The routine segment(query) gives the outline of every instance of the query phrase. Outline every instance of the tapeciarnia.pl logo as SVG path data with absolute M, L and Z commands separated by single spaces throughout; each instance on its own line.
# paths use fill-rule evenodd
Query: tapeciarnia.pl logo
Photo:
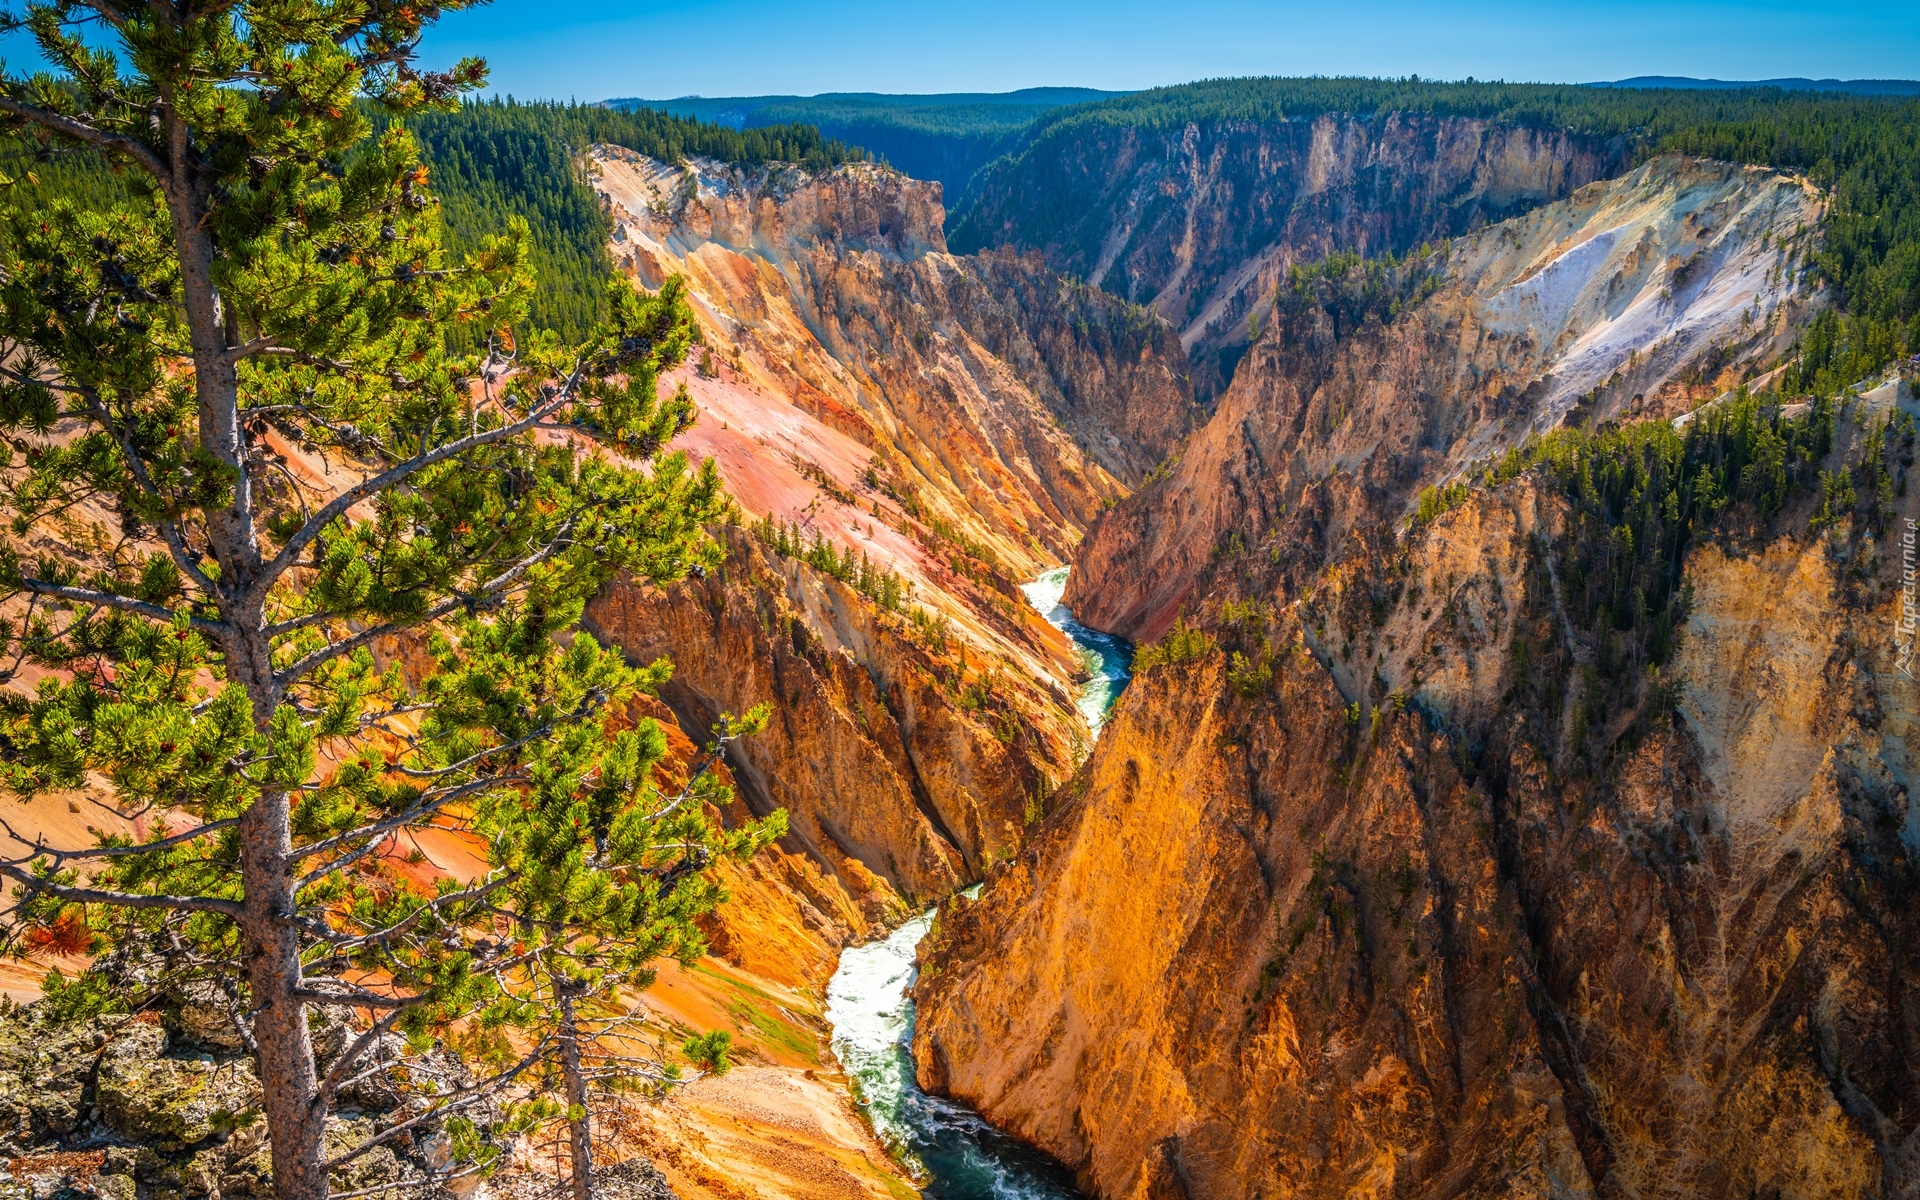
M 1914 518 L 1907 518 L 1902 536 L 1902 601 L 1901 614 L 1895 630 L 1895 643 L 1899 670 L 1910 679 L 1914 679 L 1913 668 L 1916 629 L 1920 627 L 1920 580 L 1916 573 L 1916 534 L 1919 529 Z

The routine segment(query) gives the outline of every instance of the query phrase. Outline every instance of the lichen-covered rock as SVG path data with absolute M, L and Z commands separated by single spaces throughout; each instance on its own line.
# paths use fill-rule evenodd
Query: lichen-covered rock
M 678 1200 L 664 1175 L 645 1157 L 634 1157 L 598 1172 L 595 1180 L 597 1193 L 604 1200 Z
M 97 1074 L 98 1103 L 109 1127 L 121 1137 L 190 1146 L 241 1124 L 261 1103 L 261 1090 L 250 1063 L 238 1058 L 221 1062 L 206 1054 L 168 1054 L 165 1031 L 150 1025 L 133 1025 L 105 1046 Z
M 50 1136 L 72 1133 L 85 1118 L 91 1101 L 88 1090 L 98 1046 L 105 1038 L 97 1023 L 61 1023 L 44 1020 L 27 1011 L 16 1009 L 0 1017 L 0 1151 L 27 1147 Z
M 168 1029 L 178 1037 L 217 1049 L 235 1051 L 245 1048 L 245 1041 L 235 1017 L 238 1004 L 213 982 L 203 980 L 189 984 L 178 992 L 168 1013 Z

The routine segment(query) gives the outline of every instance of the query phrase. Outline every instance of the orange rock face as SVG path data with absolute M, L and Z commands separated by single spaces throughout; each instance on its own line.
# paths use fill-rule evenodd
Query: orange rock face
M 1019 855 L 991 871 L 979 900 L 944 904 L 917 984 L 919 1078 L 1059 1156 L 1101 1198 L 1904 1196 L 1920 1189 L 1920 1071 L 1913 861 L 1920 834 L 1907 794 L 1917 694 L 1887 648 L 1899 605 L 1896 564 L 1867 537 L 1809 534 L 1810 492 L 1770 519 L 1734 508 L 1684 558 L 1688 600 L 1674 660 L 1623 707 L 1588 706 L 1612 633 L 1569 625 L 1555 549 L 1573 536 L 1568 495 L 1533 473 L 1473 491 L 1409 524 L 1416 497 L 1544 428 L 1634 414 L 1665 379 L 1720 391 L 1767 366 L 1814 300 L 1732 281 L 1782 277 L 1766 255 L 1818 218 L 1818 201 L 1795 182 L 1708 164 L 1665 161 L 1454 245 L 1440 287 L 1405 310 L 1342 323 L 1337 303 L 1308 306 L 1264 337 L 1175 469 L 1104 516 L 1078 558 L 1068 599 L 1095 623 L 1152 638 L 1184 617 L 1190 630 L 1148 658 L 1093 751 Z M 1834 429 L 1830 470 L 1862 462 L 1893 412 L 1920 409 L 1905 384 L 1888 384 L 1847 407 Z M 1887 529 L 1920 517 L 1920 493 L 1893 499 Z M 1676 287 L 1672 247 L 1692 244 L 1702 261 Z
M 1913 694 L 1850 650 L 1887 612 L 1842 608 L 1818 549 L 1780 545 L 1744 560 L 1706 549 L 1690 569 L 1697 595 L 1681 658 L 1687 683 L 1676 712 L 1595 777 L 1555 769 L 1556 746 L 1509 705 L 1514 621 L 1534 602 L 1511 579 L 1494 601 L 1490 569 L 1506 559 L 1515 513 L 1553 502 L 1498 494 L 1453 514 L 1430 535 L 1482 564 L 1454 582 L 1483 596 L 1473 614 L 1404 648 L 1403 663 L 1439 650 L 1452 669 L 1397 710 L 1348 691 L 1309 647 L 1314 631 L 1281 620 L 1272 683 L 1251 698 L 1235 683 L 1225 647 L 1136 678 L 1090 761 L 1026 851 L 991 874 L 981 899 L 944 906 L 917 987 L 920 1082 L 958 1097 L 1064 1159 L 1099 1197 L 1458 1194 L 1540 1196 L 1898 1196 L 1920 1183 L 1910 1148 L 1920 1143 L 1910 993 L 1916 981 L 1904 765 Z
M 890 923 L 972 879 L 1020 843 L 1029 797 L 1070 772 L 1071 707 L 1066 697 L 1010 678 L 1001 684 L 1005 713 L 966 708 L 952 685 L 954 667 L 911 643 L 900 616 L 883 616 L 841 583 L 767 551 L 745 535 L 732 538 L 726 568 L 667 591 L 615 588 L 588 609 L 589 627 L 644 659 L 670 652 L 676 675 L 663 694 L 688 728 L 707 728 L 724 710 L 738 713 L 765 701 L 776 706 L 769 730 L 739 742 L 729 761 L 743 800 L 755 813 L 788 810 L 791 848 L 814 858 L 869 922 Z M 865 929 L 846 928 L 839 942 Z
M 825 574 L 771 552 L 765 538 L 731 533 L 725 569 L 665 593 L 613 587 L 589 613 L 596 630 L 641 657 L 670 656 L 677 669 L 666 698 L 695 737 L 722 713 L 772 703 L 773 728 L 740 744 L 734 770 L 745 801 L 757 813 L 785 807 L 793 825 L 788 849 L 813 861 L 818 880 L 786 862 L 743 893 L 789 897 L 768 907 L 764 934 L 727 934 L 742 954 L 786 928 L 835 948 L 971 880 L 1019 843 L 1036 798 L 1069 772 L 1086 731 L 1070 700 L 1079 663 L 1066 639 L 1032 612 L 1013 585 L 1061 562 L 1094 516 L 1165 455 L 1195 414 L 1177 339 L 1159 318 L 1011 255 L 958 258 L 945 253 L 939 188 L 863 163 L 817 176 L 785 167 L 748 171 L 702 161 L 678 168 L 605 146 L 593 158 L 599 186 L 617 221 L 613 252 L 642 286 L 684 277 L 708 344 L 670 383 L 687 386 L 702 416 L 677 445 L 715 461 L 748 521 L 770 518 L 900 576 L 909 598 L 891 614 Z

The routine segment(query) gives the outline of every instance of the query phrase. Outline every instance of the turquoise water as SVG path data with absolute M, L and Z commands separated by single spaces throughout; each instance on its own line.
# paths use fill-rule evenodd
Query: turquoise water
M 1061 602 L 1070 569 L 1062 567 L 1022 586 L 1030 604 L 1070 637 L 1080 649 L 1093 678 L 1082 687 L 1077 705 L 1096 735 L 1113 704 L 1131 677 L 1132 646 L 1122 639 L 1090 629 L 1080 624 Z
M 1056 1163 L 991 1126 L 969 1108 L 922 1092 L 915 1082 L 911 1046 L 915 1015 L 910 993 L 915 974 L 915 949 L 932 924 L 931 911 L 904 924 L 885 939 L 845 950 L 827 991 L 827 1018 L 833 1028 L 833 1052 L 856 1082 L 858 1098 L 880 1137 L 915 1176 L 929 1200 L 1079 1200 L 1069 1173 Z M 1078 705 L 1097 735 L 1109 709 L 1130 678 L 1131 647 L 1122 640 L 1084 628 L 1060 603 L 1068 572 L 1063 567 L 1023 586 L 1030 603 L 1081 647 L 1093 678 L 1082 687 Z

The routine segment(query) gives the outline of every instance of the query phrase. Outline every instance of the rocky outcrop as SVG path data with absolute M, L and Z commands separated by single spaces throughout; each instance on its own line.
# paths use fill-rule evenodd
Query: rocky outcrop
M 58 1196 L 96 1196 L 108 1200 L 165 1200 L 187 1196 L 272 1197 L 270 1150 L 259 1111 L 261 1091 L 250 1056 L 170 1030 L 157 1012 L 80 1018 L 59 1015 L 44 1001 L 0 1010 L 0 1153 L 5 1166 L 0 1195 L 43 1200 Z M 421 1096 L 472 1082 L 453 1056 L 436 1052 L 389 1071 L 369 1071 L 343 1093 L 340 1113 L 328 1119 L 329 1152 L 343 1154 L 407 1114 L 393 1115 Z M 478 1179 L 450 1180 L 451 1135 L 440 1121 L 428 1121 L 340 1166 L 332 1180 L 339 1192 L 388 1186 L 413 1196 L 451 1198 L 471 1194 Z M 320 1030 L 316 1042 L 339 1049 L 345 1039 L 325 1036 L 335 1023 Z M 485 1133 L 489 1109 L 469 1107 Z
M 955 248 L 970 252 L 997 246 L 1040 250 L 1050 265 L 1132 301 L 1151 305 L 1177 327 L 1210 391 L 1223 385 L 1248 337 L 1249 320 L 1262 321 L 1289 267 L 1342 251 L 1377 256 L 1464 234 L 1619 172 L 1628 163 L 1625 145 L 1474 119 L 1390 112 L 1368 118 L 1331 114 L 1276 120 L 1211 121 L 1159 128 L 1092 121 L 1066 121 L 1043 132 L 1019 154 L 983 170 L 975 198 L 952 231 Z
M 1783 353 L 1816 305 L 1799 273 L 1823 207 L 1804 182 L 1756 169 L 1669 157 L 1467 238 L 1385 280 L 1358 267 L 1323 293 L 1282 292 L 1279 309 L 1206 426 L 1194 435 L 1172 472 L 1102 518 L 1077 554 L 1065 602 L 1089 625 L 1144 640 L 1163 632 L 1229 549 L 1280 540 L 1284 554 L 1330 555 L 1355 524 L 1404 517 L 1422 487 L 1446 482 L 1525 439 L 1568 422 L 1594 424 L 1633 415 L 1649 396 L 1691 388 L 1696 399 L 1732 386 Z M 1395 315 L 1401 293 L 1418 302 Z
M 1373 739 L 1346 721 L 1331 681 L 1302 654 L 1283 657 L 1268 702 L 1251 706 L 1228 688 L 1221 655 L 1137 681 L 1061 815 L 1021 859 L 996 873 L 981 901 L 946 906 L 921 975 L 916 1049 L 923 1086 L 958 1096 L 1078 1169 L 1083 1187 L 1100 1197 L 1388 1196 L 1443 1186 L 1489 1194 L 1530 1178 L 1587 1181 L 1527 998 L 1533 982 L 1522 920 L 1500 878 L 1483 796 L 1457 774 L 1446 744 L 1403 715 Z
M 1072 770 L 1068 696 L 1010 676 L 996 675 L 988 688 L 957 646 L 937 651 L 915 643 L 906 617 L 882 612 L 838 580 L 770 552 L 756 537 L 735 530 L 725 567 L 665 591 L 624 586 L 608 591 L 588 609 L 589 626 L 642 660 L 670 653 L 675 675 L 662 694 L 688 730 L 709 729 L 723 712 L 741 713 L 762 702 L 775 706 L 768 730 L 737 743 L 729 762 L 744 803 L 755 813 L 787 810 L 791 848 L 815 858 L 870 922 L 888 923 L 977 877 L 1020 843 L 1032 797 Z

